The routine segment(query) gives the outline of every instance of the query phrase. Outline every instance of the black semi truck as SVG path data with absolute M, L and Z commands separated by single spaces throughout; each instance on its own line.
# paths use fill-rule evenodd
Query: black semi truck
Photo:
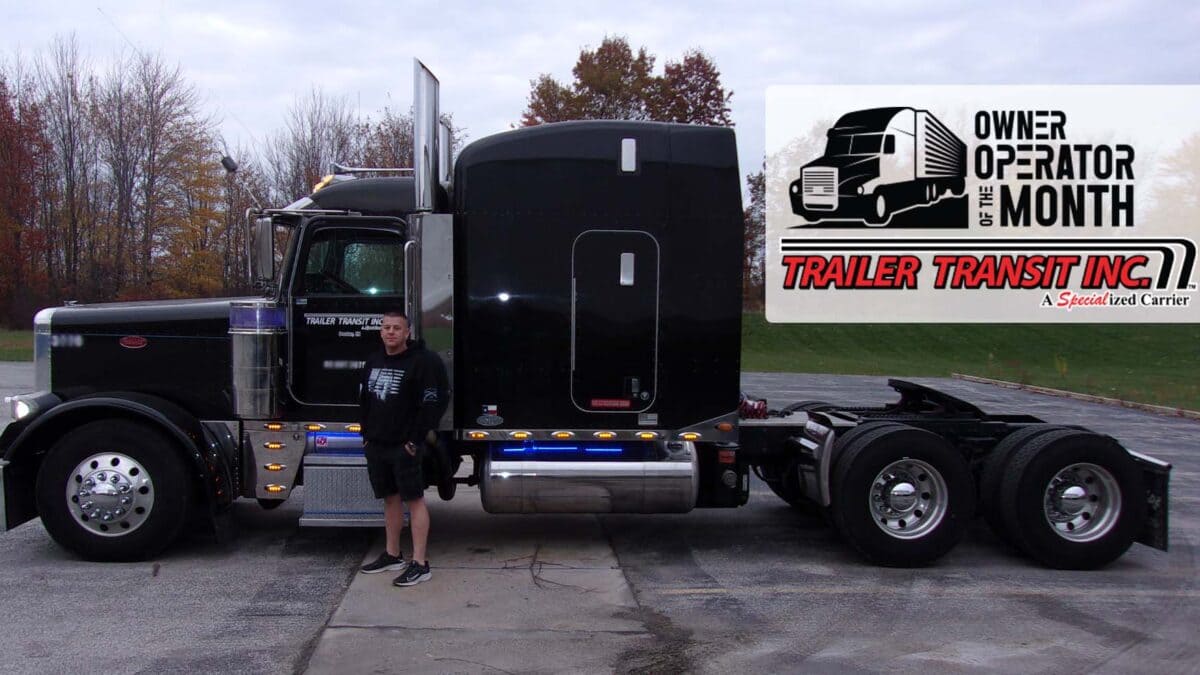
M 734 134 L 730 129 L 640 122 L 572 122 L 510 131 L 473 142 L 450 167 L 445 130 L 438 126 L 437 80 L 418 62 L 415 69 L 415 165 L 412 176 L 339 176 L 289 207 L 248 213 L 251 269 L 264 294 L 248 298 L 61 306 L 35 316 L 36 392 L 12 399 L 14 419 L 0 435 L 0 528 L 11 529 L 39 515 L 53 539 L 87 560 L 129 560 L 155 556 L 186 527 L 220 528 L 223 514 L 238 497 L 277 507 L 303 484 L 301 525 L 379 525 L 383 515 L 368 486 L 355 405 L 359 367 L 379 342 L 379 315 L 394 306 L 407 310 L 415 334 L 443 357 L 451 373 L 452 403 L 431 441 L 427 477 L 444 499 L 454 497 L 457 484 L 478 485 L 484 509 L 494 513 L 666 513 L 745 504 L 751 471 L 797 509 L 823 511 L 853 547 L 877 565 L 927 565 L 955 546 L 978 511 L 1008 540 L 1045 564 L 1068 568 L 1102 567 L 1138 541 L 1166 550 L 1168 466 L 1087 429 L 1049 425 L 1030 415 L 989 416 L 965 401 L 916 384 L 893 380 L 899 402 L 882 408 L 841 408 L 810 400 L 773 410 L 739 392 L 742 208 Z

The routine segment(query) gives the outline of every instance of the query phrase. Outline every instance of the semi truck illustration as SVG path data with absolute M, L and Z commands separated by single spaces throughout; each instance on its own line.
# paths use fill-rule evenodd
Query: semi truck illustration
M 905 107 L 889 107 L 855 111 L 843 115 L 829 131 L 824 155 L 801 167 L 801 177 L 790 184 L 789 195 L 793 212 L 812 222 L 829 219 L 859 220 L 870 226 L 885 226 L 895 212 L 915 207 L 929 205 L 946 196 L 961 196 L 965 191 L 966 145 L 929 111 Z

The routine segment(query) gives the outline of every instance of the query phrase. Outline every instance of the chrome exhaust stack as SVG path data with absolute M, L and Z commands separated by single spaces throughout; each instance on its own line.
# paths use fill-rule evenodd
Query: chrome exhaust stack
M 436 186 L 443 176 L 440 167 L 442 158 L 439 129 L 440 118 L 439 81 L 420 60 L 414 58 L 413 95 L 414 118 L 413 122 L 415 207 L 418 212 L 430 212 L 434 210 Z

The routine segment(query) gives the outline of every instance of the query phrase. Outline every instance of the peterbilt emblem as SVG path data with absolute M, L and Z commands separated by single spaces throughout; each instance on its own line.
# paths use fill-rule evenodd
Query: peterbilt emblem
M 119 339 L 119 343 L 123 348 L 132 349 L 140 349 L 148 345 L 148 341 L 145 337 L 139 336 L 126 336 Z
M 504 419 L 497 415 L 482 415 L 477 417 L 476 421 L 480 426 L 493 427 L 499 426 L 503 423 Z

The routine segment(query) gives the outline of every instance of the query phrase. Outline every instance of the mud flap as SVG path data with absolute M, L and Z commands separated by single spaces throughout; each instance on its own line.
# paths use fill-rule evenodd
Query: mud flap
M 1139 535 L 1135 541 L 1163 551 L 1168 551 L 1169 537 L 1168 527 L 1169 523 L 1169 481 L 1171 465 L 1151 457 L 1130 451 L 1130 453 L 1143 472 L 1143 480 L 1146 492 L 1145 497 L 1147 504 L 1146 517 Z

